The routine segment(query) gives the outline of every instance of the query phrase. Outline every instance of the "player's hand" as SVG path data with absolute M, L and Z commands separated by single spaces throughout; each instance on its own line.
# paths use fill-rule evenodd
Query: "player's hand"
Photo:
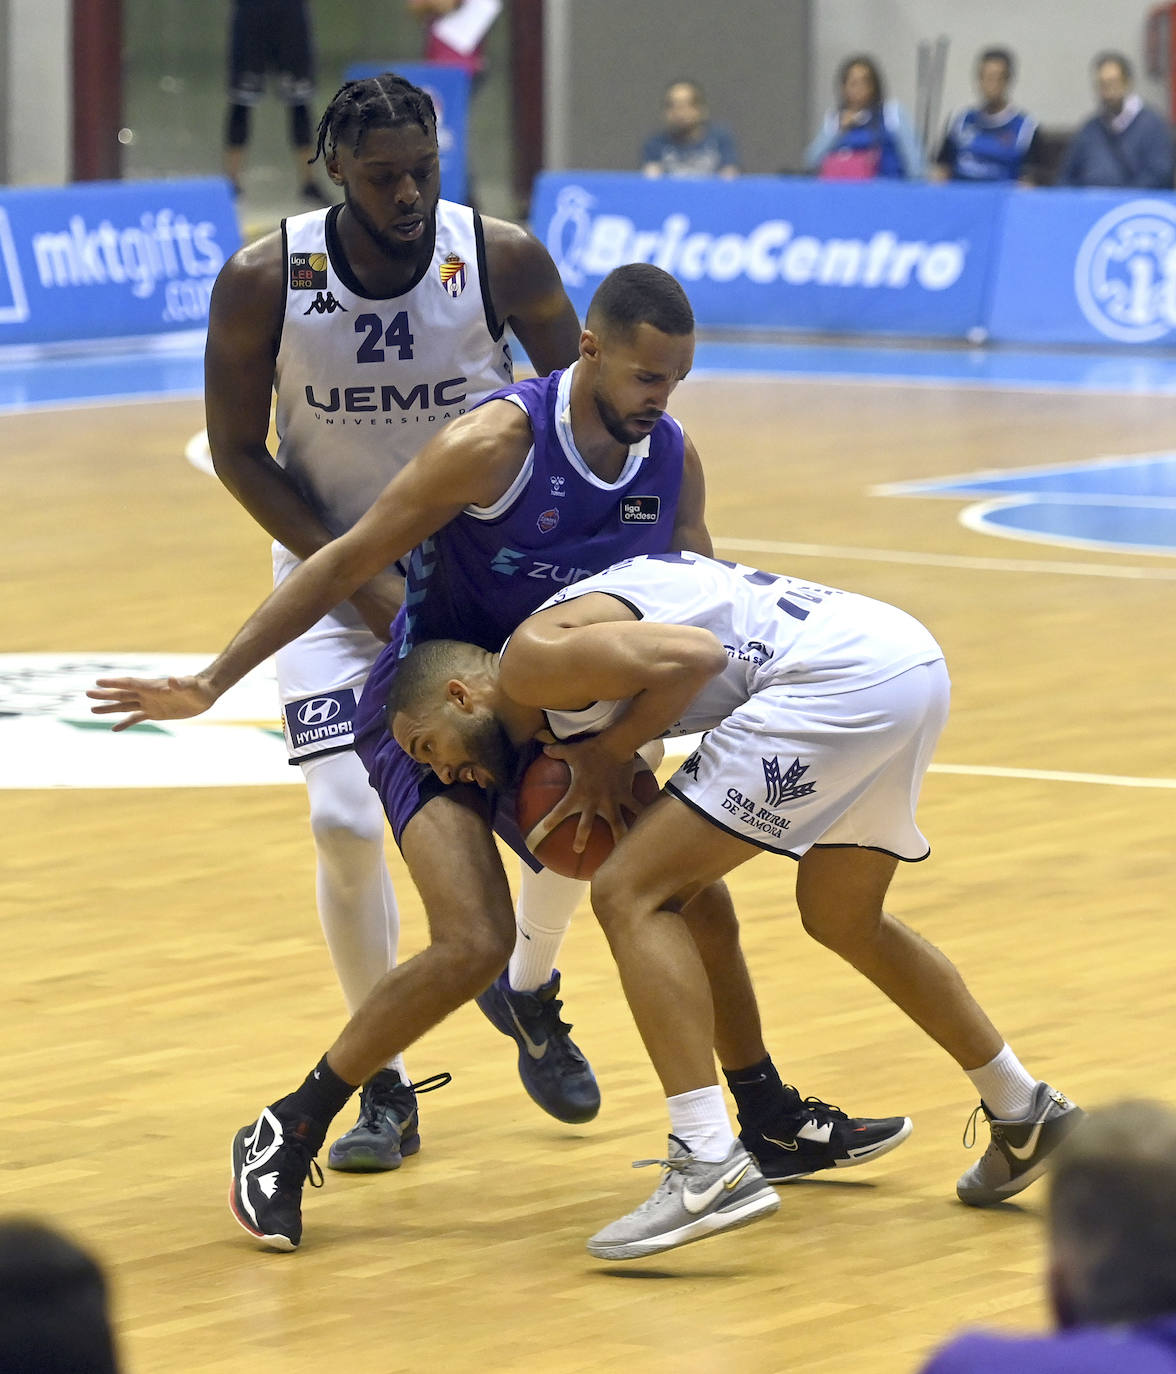
M 388 642 L 391 624 L 404 601 L 404 579 L 398 574 L 386 571 L 370 581 L 356 591 L 351 598 L 351 602 L 374 634 L 383 641 Z
M 208 709 L 219 695 L 203 676 L 150 679 L 126 678 L 105 678 L 97 680 L 95 687 L 86 692 L 87 697 L 102 704 L 90 707 L 94 715 L 124 715 L 112 727 L 115 732 L 123 731 L 145 720 L 183 719 L 198 715 Z
M 569 816 L 579 814 L 579 822 L 573 844 L 575 853 L 583 853 L 588 843 L 595 818 L 599 816 L 609 825 L 615 844 L 629 829 L 623 811 L 635 815 L 645 808 L 633 793 L 634 763 L 632 758 L 620 761 L 595 739 L 589 738 L 575 743 L 546 745 L 544 752 L 567 763 L 571 771 L 571 781 L 568 791 L 541 823 L 545 835 Z

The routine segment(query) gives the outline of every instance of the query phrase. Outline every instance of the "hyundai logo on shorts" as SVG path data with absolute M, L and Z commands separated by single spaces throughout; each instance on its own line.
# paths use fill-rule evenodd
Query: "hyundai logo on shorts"
M 297 718 L 300 724 L 307 726 L 315 726 L 324 725 L 338 715 L 341 709 L 340 703 L 337 699 L 329 697 L 320 697 L 306 702 L 297 710 Z

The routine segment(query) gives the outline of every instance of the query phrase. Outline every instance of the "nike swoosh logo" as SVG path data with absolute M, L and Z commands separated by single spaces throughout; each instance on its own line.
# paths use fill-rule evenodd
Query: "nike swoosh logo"
M 777 1146 L 787 1151 L 797 1151 L 799 1147 L 798 1143 L 794 1138 L 791 1142 L 774 1138 L 765 1133 L 763 1137 L 767 1142 Z
M 1028 1161 L 1035 1152 L 1045 1122 L 1043 1121 L 1035 1124 L 1025 1145 L 1015 1146 L 1006 1138 L 1006 1145 L 1009 1153 L 1022 1162 Z
M 701 1193 L 695 1193 L 687 1187 L 683 1188 L 682 1198 L 683 1204 L 690 1213 L 697 1215 L 709 1208 L 722 1192 L 731 1192 L 741 1183 L 751 1166 L 751 1160 L 746 1160 L 733 1175 L 723 1175 Z
M 241 1166 L 243 1171 L 249 1170 L 270 1158 L 282 1140 L 280 1129 L 274 1130 L 273 1137 L 264 1147 L 259 1146 L 262 1129 L 267 1112 L 257 1120 L 253 1133 L 245 1139 L 246 1152 Z
M 508 1009 L 519 1036 L 531 1058 L 535 1060 L 540 1060 L 545 1056 L 547 1048 L 546 1041 L 541 1045 L 537 1044 L 530 1037 L 520 1021 L 513 1007 L 508 1003 Z

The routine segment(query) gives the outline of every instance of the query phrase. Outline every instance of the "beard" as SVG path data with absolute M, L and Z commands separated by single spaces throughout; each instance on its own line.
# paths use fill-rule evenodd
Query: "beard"
M 648 437 L 648 431 L 635 429 L 632 425 L 624 420 L 612 405 L 603 398 L 598 391 L 592 395 L 600 420 L 611 437 L 626 446 L 630 446 Z
M 495 787 L 504 787 L 513 777 L 517 767 L 519 751 L 512 742 L 498 718 L 490 713 L 470 722 L 466 730 L 464 740 L 468 761 L 489 775 Z
M 370 216 L 353 200 L 348 187 L 343 185 L 344 199 L 348 210 L 358 224 L 386 257 L 397 262 L 417 261 L 425 251 L 431 257 L 435 233 L 435 209 L 425 217 L 425 230 L 420 239 L 413 242 L 403 242 L 382 231 Z

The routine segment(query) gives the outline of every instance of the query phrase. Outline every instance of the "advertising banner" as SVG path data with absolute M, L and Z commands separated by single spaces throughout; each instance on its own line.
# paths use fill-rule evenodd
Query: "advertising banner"
M 620 264 L 648 260 L 674 274 L 685 286 L 700 326 L 963 337 L 983 326 L 992 265 L 1007 195 L 1001 189 L 885 183 L 838 184 L 798 178 L 743 177 L 733 181 L 647 179 L 635 173 L 546 173 L 537 180 L 531 227 L 550 251 L 581 314 L 602 277 Z
M 390 70 L 428 92 L 437 110 L 442 196 L 450 201 L 465 204 L 468 192 L 467 147 L 470 76 L 463 68 L 436 63 L 406 63 L 391 61 L 384 63 L 366 62 L 352 65 L 343 73 L 346 81 L 366 79 Z
M 0 189 L 0 346 L 138 336 L 203 329 L 207 324 L 209 296 L 219 268 L 241 243 L 228 183 L 222 179 L 203 180 L 129 183 L 88 183 L 53 189 Z
M 1025 342 L 1148 345 L 1176 342 L 1176 195 L 1169 193 L 1054 189 L 1012 196 L 1008 205 L 989 326 L 993 339 Z

